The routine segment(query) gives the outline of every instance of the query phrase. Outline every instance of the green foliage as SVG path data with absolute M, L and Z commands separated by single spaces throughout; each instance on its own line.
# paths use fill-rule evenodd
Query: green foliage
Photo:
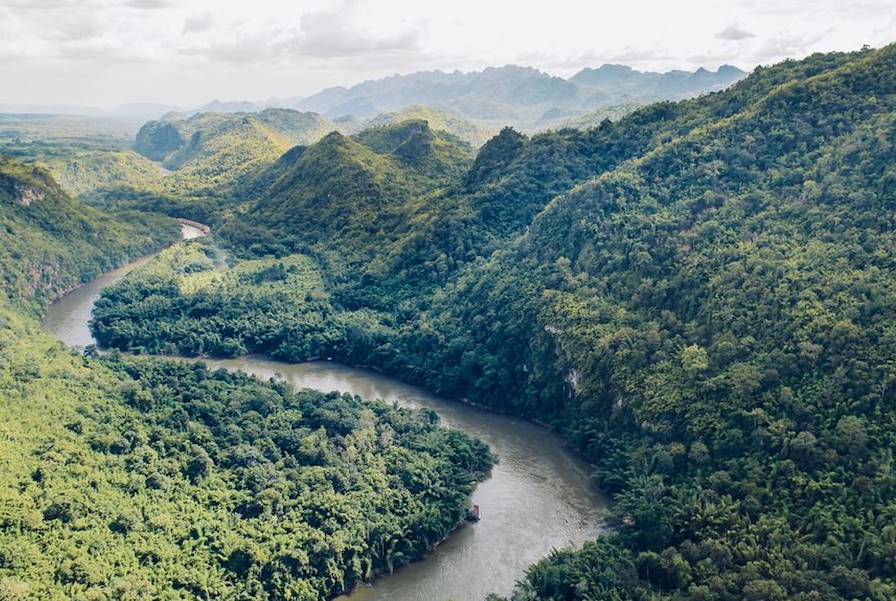
M 215 225 L 221 224 L 230 216 L 240 210 L 245 198 L 258 198 L 279 175 L 283 164 L 283 157 L 291 156 L 291 148 L 298 144 L 311 144 L 338 127 L 316 114 L 283 109 L 268 109 L 258 113 L 199 113 L 188 118 L 149 122 L 141 129 L 135 149 L 161 162 L 152 166 L 156 173 L 155 181 L 142 181 L 135 177 L 110 178 L 110 183 L 92 191 L 88 198 L 93 205 L 106 210 L 133 209 L 192 219 Z
M 268 188 L 258 192 L 260 199 L 249 211 L 220 229 L 221 235 L 254 254 L 300 252 L 330 259 L 339 256 L 326 266 L 338 276 L 344 261 L 367 262 L 370 256 L 381 253 L 381 248 L 410 229 L 415 212 L 425 210 L 430 203 L 428 194 L 459 181 L 471 159 L 469 147 L 448 134 L 433 131 L 423 121 L 409 121 L 397 125 L 372 128 L 351 138 L 335 132 L 308 148 L 291 151 L 273 167 L 274 176 L 262 175 L 262 182 L 274 181 Z
M 601 486 L 616 495 L 615 546 L 584 564 L 580 554 L 553 558 L 530 571 L 518 594 L 550 599 L 627 598 L 734 599 L 889 599 L 895 594 L 891 519 L 896 509 L 896 492 L 890 467 L 896 442 L 893 383 L 896 354 L 891 316 L 896 305 L 896 264 L 892 261 L 893 149 L 896 144 L 896 47 L 850 55 L 824 56 L 759 72 L 731 91 L 750 102 L 708 125 L 691 128 L 638 159 L 556 199 L 536 218 L 524 239 L 461 280 L 428 314 L 429 328 L 469 352 L 457 356 L 444 346 L 430 347 L 426 358 L 407 370 L 475 401 L 547 419 L 565 431 L 595 465 Z M 638 579 L 616 585 L 605 595 L 586 592 L 601 579 L 591 571 L 622 548 L 636 565 Z M 724 94 L 693 103 L 735 107 Z M 421 343 L 409 326 L 403 351 Z M 778 84 L 760 96 L 755 93 L 766 81 Z M 808 78 L 779 78 L 802 70 Z
M 511 128 L 506 127 L 497 135 L 485 143 L 478 153 L 467 177 L 467 184 L 472 187 L 479 186 L 506 172 L 508 165 L 519 158 L 525 150 L 527 139 Z
M 414 105 L 395 112 L 383 113 L 365 121 L 360 125 L 361 129 L 399 124 L 406 121 L 425 121 L 433 131 L 446 132 L 462 140 L 474 148 L 480 147 L 493 136 L 496 129 L 489 125 L 482 125 L 476 121 L 468 120 L 453 112 L 428 106 Z
M 372 312 L 336 313 L 317 266 L 307 257 L 295 255 L 282 258 L 243 261 L 230 268 L 224 263 L 222 253 L 207 239 L 165 250 L 159 258 L 105 292 L 95 307 L 93 329 L 98 341 L 105 346 L 124 347 L 141 352 L 188 355 L 235 356 L 251 352 L 266 352 L 277 358 L 296 361 L 324 358 L 341 349 L 352 328 L 368 331 L 379 316 Z M 355 351 L 359 358 L 371 349 L 368 344 Z M 363 346 L 360 338 L 353 346 Z
M 579 552 L 561 552 L 532 568 L 513 599 L 890 599 L 896 595 L 896 493 L 892 465 L 896 441 L 896 264 L 893 259 L 896 126 L 896 47 L 820 56 L 760 69 L 727 91 L 676 104 L 660 103 L 587 131 L 563 130 L 526 139 L 507 131 L 484 149 L 467 179 L 415 188 L 413 167 L 337 136 L 297 154 L 302 177 L 277 179 L 275 201 L 262 200 L 225 234 L 239 257 L 275 254 L 283 261 L 314 261 L 319 268 L 321 324 L 309 330 L 309 340 L 326 331 L 333 356 L 378 367 L 439 392 L 553 424 L 593 463 L 601 486 L 616 499 L 613 535 Z M 123 312 L 117 345 L 128 348 L 126 321 L 148 309 L 137 291 L 124 290 L 126 303 L 105 305 L 98 324 Z M 180 277 L 160 295 L 193 320 Z M 222 305 L 210 305 L 220 333 L 232 322 Z M 305 306 L 281 292 L 277 316 Z M 137 334 L 166 330 L 164 318 L 143 322 Z M 278 285 L 264 282 L 265 299 L 276 298 Z M 288 335 L 302 349 L 302 331 Z
M 402 165 L 412 169 L 424 176 L 448 184 L 463 176 L 472 153 L 470 148 L 458 138 L 451 134 L 433 129 L 424 119 L 402 121 L 397 124 L 368 128 L 352 137 L 378 154 L 389 156 Z
M 142 126 L 137 133 L 134 147 L 135 151 L 154 161 L 161 161 L 169 154 L 179 150 L 185 145 L 186 141 L 178 129 L 172 123 L 160 121 L 150 121 Z
M 193 219 L 217 225 L 239 209 L 242 198 L 257 198 L 276 177 L 279 158 L 296 144 L 310 144 L 339 128 L 318 115 L 285 109 L 269 109 L 256 113 L 199 113 L 187 118 L 172 118 L 145 123 L 138 134 L 134 149 L 159 163 L 153 166 L 156 173 L 155 181 L 149 182 L 130 177 L 110 179 L 109 184 L 92 191 L 88 199 L 96 206 L 105 209 L 135 209 Z
M 69 195 L 91 200 L 99 193 L 113 186 L 147 189 L 157 189 L 164 173 L 144 157 L 128 150 L 136 124 L 127 119 L 82 117 L 69 115 L 34 115 L 22 114 L 8 115 L 0 114 L 0 155 L 45 168 Z
M 124 142 L 115 143 L 42 139 L 35 141 L 0 141 L 0 155 L 14 159 L 20 162 L 41 167 L 50 172 L 55 180 L 69 195 L 90 201 L 111 187 L 127 187 L 145 189 L 159 189 L 164 172 L 144 157 L 123 148 Z
M 200 364 L 111 357 L 89 360 L 70 353 L 35 330 L 33 323 L 0 307 L 0 455 L 4 462 L 0 487 L 0 590 L 6 599 L 119 598 L 191 598 L 328 599 L 362 581 L 418 558 L 463 520 L 473 485 L 489 471 L 492 459 L 485 445 L 438 426 L 430 415 L 336 393 L 294 392 L 282 383 L 264 383 L 244 375 L 210 371 Z
M 180 196 L 209 194 L 215 196 L 232 187 L 243 177 L 273 162 L 288 149 L 297 144 L 308 144 L 316 141 L 337 127 L 318 115 L 285 109 L 267 109 L 259 113 L 199 113 L 187 119 L 173 122 L 150 122 L 144 125 L 137 137 L 136 150 L 157 161 L 175 173 L 164 182 L 168 193 Z
M 604 107 L 585 114 L 570 118 L 564 119 L 557 124 L 556 128 L 590 129 L 597 127 L 606 120 L 617 121 L 623 118 L 646 104 L 642 102 L 628 102 L 620 104 Z
M 5 599 L 208 598 L 299 599 L 322 601 L 422 556 L 464 520 L 474 483 L 487 475 L 493 460 L 485 444 L 439 426 L 437 416 L 336 393 L 296 392 L 284 384 L 221 371 L 212 372 L 200 364 L 108 356 L 78 356 L 37 331 L 36 322 L 16 311 L 0 296 L 0 596 Z M 15 304 L 37 308 L 72 286 L 136 254 L 144 254 L 175 238 L 180 229 L 174 220 L 144 215 L 102 213 L 70 199 L 44 170 L 3 158 L 0 162 L 0 201 L 2 290 Z M 286 284 L 294 291 L 288 299 L 307 300 L 313 310 L 321 284 L 308 259 L 249 261 L 230 274 L 215 274 L 220 258 L 192 246 L 171 248 L 165 255 L 187 279 L 185 293 L 214 288 L 255 291 L 245 302 L 264 299 L 267 285 Z
M 172 220 L 144 214 L 126 213 L 108 214 L 87 207 L 69 197 L 45 169 L 0 157 L 0 279 L 0 291 L 13 301 L 39 307 L 69 289 L 93 278 L 101 272 L 156 249 L 179 237 L 179 225 Z

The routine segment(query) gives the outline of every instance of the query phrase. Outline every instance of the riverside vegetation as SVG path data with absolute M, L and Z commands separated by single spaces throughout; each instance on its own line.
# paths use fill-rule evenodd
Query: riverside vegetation
M 45 170 L 6 159 L 0 162 L 0 214 L 5 231 L 0 240 L 0 416 L 0 599 L 117 599 L 270 598 L 314 601 L 332 598 L 359 583 L 423 555 L 464 519 L 473 485 L 489 472 L 493 460 L 486 446 L 458 432 L 440 428 L 434 412 L 408 410 L 347 395 L 290 390 L 286 385 L 208 369 L 198 364 L 111 355 L 93 357 L 70 351 L 40 332 L 36 318 L 48 302 L 67 289 L 133 257 L 154 251 L 176 240 L 180 226 L 172 219 L 140 213 L 102 213 L 68 197 Z
M 553 425 L 594 465 L 597 482 L 614 497 L 613 532 L 580 550 L 562 550 L 531 568 L 511 596 L 513 600 L 794 600 L 891 599 L 896 595 L 896 386 L 896 229 L 896 46 L 817 56 L 760 69 L 725 91 L 677 103 L 661 102 L 585 131 L 564 130 L 528 137 L 506 128 L 473 155 L 465 144 L 418 121 L 390 124 L 351 136 L 334 133 L 311 145 L 294 148 L 244 182 L 245 201 L 239 209 L 215 210 L 216 237 L 173 249 L 105 293 L 93 324 L 99 341 L 125 350 L 220 355 L 265 352 L 294 361 L 329 356 L 355 364 L 371 365 L 442 393 Z

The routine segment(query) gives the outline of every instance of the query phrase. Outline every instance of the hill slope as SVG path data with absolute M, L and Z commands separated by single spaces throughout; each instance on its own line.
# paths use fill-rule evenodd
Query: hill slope
M 0 599 L 138 598 L 143 599 L 234 598 L 325 600 L 332 598 L 359 583 L 420 557 L 451 531 L 466 514 L 473 484 L 487 473 L 493 461 L 485 444 L 438 426 L 438 417 L 336 393 L 296 392 L 285 385 L 209 370 L 202 365 L 143 358 L 81 356 L 40 332 L 32 312 L 69 287 L 133 255 L 147 253 L 176 238 L 180 227 L 171 219 L 142 215 L 101 213 L 69 198 L 44 170 L 2 158 L 0 168 L 0 440 Z
M 303 113 L 287 109 L 267 109 L 258 113 L 201 113 L 184 120 L 148 122 L 138 133 L 134 150 L 158 162 L 176 173 L 164 183 L 170 189 L 180 193 L 217 192 L 256 169 L 274 162 L 281 154 L 296 144 L 311 144 L 338 127 L 314 113 Z
M 45 166 L 69 195 L 90 197 L 99 190 L 122 184 L 148 189 L 157 187 L 162 175 L 157 167 L 145 158 L 129 150 L 128 146 L 140 124 L 112 118 L 105 119 L 64 115 L 30 115 L 26 114 L 8 115 L 0 114 L 0 155 L 16 159 L 20 162 Z
M 420 105 L 414 105 L 395 112 L 379 114 L 363 122 L 356 128 L 360 131 L 367 128 L 394 125 L 406 121 L 413 120 L 426 121 L 432 130 L 446 132 L 462 140 L 474 148 L 478 148 L 496 133 L 494 127 L 487 125 L 481 125 L 449 111 Z
M 888 466 L 896 444 L 894 310 L 896 306 L 896 263 L 892 260 L 896 127 L 896 46 L 875 52 L 808 59 L 812 77 L 785 82 L 731 115 L 680 136 L 551 202 L 519 243 L 462 281 L 422 322 L 453 345 L 435 347 L 410 373 L 431 369 L 431 380 L 482 403 L 552 420 L 587 452 L 605 489 L 616 493 L 617 536 L 578 553 L 562 553 L 532 570 L 520 589 L 548 599 L 598 598 L 610 591 L 629 600 L 661 593 L 683 599 L 885 599 L 894 595 L 893 535 L 887 516 L 896 509 L 896 492 Z M 409 331 L 408 349 L 422 342 Z
M 27 166 L 12 160 L 0 158 L 0 220 L 4 233 L 0 249 L 0 271 L 3 275 L 2 290 L 14 301 L 40 306 L 68 289 L 120 264 L 156 249 L 178 237 L 179 227 L 175 221 L 165 218 L 130 213 L 111 215 L 92 209 L 70 198 L 44 169 L 33 166 Z
M 563 131 L 528 138 L 506 129 L 482 148 L 464 176 L 408 205 L 401 229 L 377 235 L 378 216 L 367 202 L 349 203 L 329 226 L 334 235 L 321 281 L 331 295 L 308 295 L 299 301 L 325 307 L 312 333 L 329 332 L 328 355 L 386 370 L 451 396 L 551 423 L 595 464 L 600 485 L 615 497 L 615 533 L 578 552 L 560 552 L 530 570 L 513 599 L 695 599 L 729 600 L 890 599 L 896 596 L 896 492 L 891 464 L 896 445 L 896 274 L 894 229 L 896 121 L 896 45 L 877 50 L 819 55 L 762 69 L 724 92 L 678 103 L 659 103 L 589 131 Z M 146 314 L 139 285 L 97 319 Z M 158 343 L 170 329 L 162 315 L 135 332 Z M 355 218 L 372 224 L 362 245 L 338 231 Z M 167 289 L 159 294 L 189 316 L 191 305 L 181 291 Z M 265 301 L 287 315 L 292 300 L 271 287 Z M 344 274 L 330 282 L 328 270 L 339 257 L 352 257 Z M 235 322 L 218 313 L 212 331 L 227 331 Z M 382 188 L 353 173 L 361 194 Z M 303 190 L 300 181 L 284 181 L 284 192 Z M 392 157 L 389 167 L 412 173 Z M 252 332 L 262 351 L 265 332 Z M 246 305 L 260 319 L 265 311 Z
M 268 174 L 261 174 L 261 182 L 274 182 L 266 188 L 255 188 L 260 199 L 249 211 L 223 230 L 223 234 L 237 241 L 249 240 L 268 241 L 283 249 L 313 252 L 337 248 L 337 253 L 366 261 L 374 250 L 366 245 L 380 245 L 387 239 L 392 239 L 408 228 L 407 217 L 420 204 L 427 205 L 426 196 L 436 190 L 460 182 L 473 153 L 466 144 L 446 133 L 433 131 L 424 121 L 407 121 L 393 125 L 370 128 L 350 137 L 334 132 L 308 148 L 299 147 L 284 155 Z

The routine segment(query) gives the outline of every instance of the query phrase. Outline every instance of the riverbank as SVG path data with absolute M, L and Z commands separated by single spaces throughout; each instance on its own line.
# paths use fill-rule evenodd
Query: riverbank
M 100 275 L 90 282 L 76 286 L 54 300 L 48 307 L 42 319 L 42 328 L 53 334 L 68 346 L 84 348 L 96 343 L 90 330 L 89 323 L 92 317 L 93 305 L 98 300 L 101 290 L 115 283 L 135 269 L 145 264 L 167 246 L 155 253 L 132 261 Z M 209 227 L 184 220 L 181 224 L 182 240 L 188 240 L 207 235 Z
M 226 360 L 203 359 L 209 367 L 244 371 L 263 380 L 279 376 L 295 387 L 329 392 L 336 390 L 417 409 L 427 408 L 437 412 L 444 426 L 458 429 L 487 443 L 499 460 L 488 479 L 477 485 L 470 502 L 481 506 L 482 518 L 477 524 L 456 530 L 421 561 L 413 562 L 354 591 L 342 601 L 416 601 L 420 599 L 480 599 L 490 592 L 508 593 L 529 566 L 558 548 L 577 547 L 601 533 L 601 522 L 606 503 L 592 484 L 589 466 L 568 451 L 559 436 L 533 423 L 434 395 L 423 389 L 369 369 L 357 368 L 326 361 L 292 364 L 255 356 Z M 148 257 L 103 276 L 79 290 L 75 298 L 70 295 L 53 304 L 45 320 L 45 328 L 69 346 L 85 346 L 94 342 L 88 326 L 93 305 L 100 292 L 152 257 Z

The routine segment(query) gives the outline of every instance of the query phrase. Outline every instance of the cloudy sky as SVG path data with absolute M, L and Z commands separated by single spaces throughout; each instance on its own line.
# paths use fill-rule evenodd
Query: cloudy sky
M 424 69 L 468 70 L 509 63 L 531 65 L 566 77 L 582 67 L 616 61 L 641 69 L 710 68 L 726 63 L 746 68 L 820 51 L 856 49 L 896 41 L 896 4 L 891 0 L 661 0 L 449 0 L 244 0 L 0 0 L 0 103 L 80 104 L 106 106 L 132 102 L 156 102 L 193 105 L 214 99 L 258 99 L 307 95 L 330 85 L 349 85 L 372 78 Z

